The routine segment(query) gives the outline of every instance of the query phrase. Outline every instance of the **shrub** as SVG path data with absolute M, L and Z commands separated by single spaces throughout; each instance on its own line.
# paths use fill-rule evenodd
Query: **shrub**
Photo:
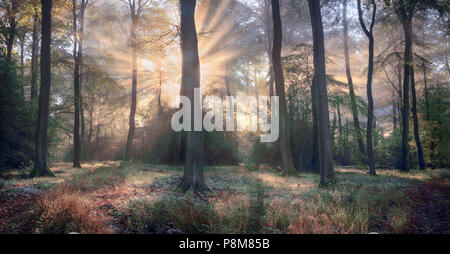
M 35 209 L 37 216 L 37 232 L 47 234 L 60 234 L 73 232 L 84 233 L 107 233 L 108 231 L 105 225 L 105 221 L 100 217 L 95 214 L 93 209 L 89 203 L 76 192 L 72 192 L 69 188 L 59 187 L 42 196 L 37 200 Z

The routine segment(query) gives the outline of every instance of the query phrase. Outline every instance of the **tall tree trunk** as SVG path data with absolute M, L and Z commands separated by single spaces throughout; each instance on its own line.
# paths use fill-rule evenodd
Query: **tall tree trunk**
M 80 159 L 80 101 L 79 103 L 80 97 L 80 76 L 79 78 L 80 70 L 80 61 L 79 57 L 77 53 L 78 48 L 78 40 L 79 34 L 77 22 L 78 17 L 77 16 L 77 9 L 76 0 L 72 0 L 73 8 L 73 28 L 74 46 L 73 50 L 74 66 L 74 119 L 73 150 L 74 148 L 73 155 L 73 167 L 77 168 L 81 168 Z
M 424 60 L 422 67 L 423 68 L 424 84 L 424 92 L 426 111 L 426 118 L 427 122 L 430 122 L 430 117 L 429 98 L 429 94 L 427 78 L 426 69 L 426 65 Z M 430 134 L 430 163 L 432 168 L 434 168 L 433 164 L 434 156 L 434 143 L 433 139 Z
M 41 63 L 41 82 L 39 100 L 38 120 L 36 125 L 34 166 L 31 172 L 31 177 L 40 176 L 54 176 L 53 174 L 47 165 L 48 133 L 49 108 L 50 96 L 51 72 L 50 46 L 51 44 L 51 20 L 52 0 L 41 0 L 42 10 L 42 35 L 41 58 L 40 65 Z
M 129 130 L 127 139 L 125 159 L 126 161 L 130 161 L 132 159 L 133 149 L 133 142 L 135 130 L 135 118 L 137 103 L 137 33 L 138 17 L 136 17 L 132 14 L 131 34 L 132 62 L 132 93 L 130 113 L 129 120 Z
M 196 111 L 201 113 L 201 105 L 194 102 L 194 92 L 195 88 L 200 88 L 200 62 L 199 58 L 197 34 L 195 24 L 195 14 L 196 0 L 180 0 L 181 24 L 181 42 L 182 64 L 181 91 L 181 95 L 187 97 L 191 102 L 191 117 L 192 121 L 191 130 L 186 132 L 186 143 L 185 164 L 183 180 L 179 187 L 184 191 L 192 190 L 198 192 L 208 190 L 204 179 L 203 164 L 203 136 L 202 131 L 194 131 L 194 124 L 193 117 Z
M 347 10 L 347 0 L 343 0 L 343 33 L 344 51 L 345 67 L 348 84 L 350 97 L 351 101 L 351 107 L 353 119 L 356 135 L 358 146 L 360 153 L 364 155 L 365 153 L 364 145 L 363 141 L 362 132 L 360 126 L 357 105 L 356 96 L 354 90 L 351 72 L 349 55 L 348 36 Z
M 419 133 L 419 122 L 417 114 L 417 102 L 415 84 L 414 69 L 414 65 L 415 64 L 411 63 L 410 76 L 411 85 L 412 105 L 412 110 L 411 108 L 413 119 L 414 134 L 417 150 L 417 152 L 419 164 L 420 169 L 423 170 L 425 169 L 425 164 L 422 146 Z
M 337 106 L 337 110 L 338 124 L 338 136 L 339 134 L 338 143 L 339 143 L 338 150 L 338 155 L 339 159 L 342 159 L 343 157 L 343 140 L 342 127 L 341 112 L 340 108 L 340 104 L 338 102 Z
M 367 150 L 368 160 L 368 164 L 370 172 L 370 175 L 376 175 L 374 163 L 373 146 L 373 130 L 374 120 L 373 122 L 374 114 L 374 105 L 372 93 L 372 84 L 374 64 L 374 45 L 373 28 L 375 23 L 376 9 L 376 5 L 375 0 L 371 0 L 371 4 L 373 9 L 372 16 L 371 24 L 368 30 L 363 19 L 363 13 L 361 7 L 361 0 L 357 0 L 358 13 L 360 24 L 364 32 L 369 40 L 369 59 L 368 66 L 367 87 L 368 109 L 368 117 L 366 137 Z
M 269 67 L 268 71 L 269 75 L 269 95 L 270 97 L 275 95 L 274 82 L 275 82 L 274 77 L 273 61 L 272 57 L 272 53 L 271 51 L 273 47 L 273 26 L 271 21 L 270 12 L 271 4 L 268 0 L 264 0 L 264 17 L 265 37 L 265 49 L 269 59 Z
M 409 171 L 409 91 L 410 73 L 412 61 L 412 17 L 411 17 L 404 14 L 400 16 L 400 20 L 402 24 L 404 32 L 405 42 L 404 60 L 403 95 L 402 124 L 402 162 L 401 171 Z
M 281 62 L 282 34 L 282 27 L 280 13 L 279 0 L 272 0 L 272 13 L 274 29 L 274 36 L 272 58 L 275 77 L 275 83 L 276 93 L 279 98 L 279 106 L 280 110 L 279 117 L 279 139 L 281 159 L 284 175 L 292 175 L 295 171 L 292 158 L 287 117 L 288 115 L 287 110 L 285 90 L 283 72 Z
M 322 185 L 327 185 L 335 179 L 334 167 L 333 167 L 331 146 L 328 102 L 326 78 L 325 55 L 324 40 L 323 27 L 320 6 L 320 1 L 314 0 L 308 0 L 311 19 L 312 31 L 313 35 L 314 71 L 313 86 L 316 86 L 316 93 L 318 122 L 319 156 L 321 177 L 320 180 Z
M 81 125 L 80 150 L 80 160 L 84 160 L 85 154 L 84 144 L 85 140 L 85 120 L 83 106 L 83 100 L 81 92 L 83 85 L 83 45 L 84 39 L 85 17 L 85 12 L 88 4 L 88 0 L 82 0 L 80 8 L 80 19 L 79 38 L 78 51 L 79 73 L 79 99 L 80 121 Z
M 312 159 L 311 163 L 313 172 L 318 173 L 320 172 L 319 153 L 319 143 L 318 132 L 317 101 L 317 95 L 316 86 L 313 81 L 311 86 L 312 108 L 312 119 L 313 125 L 312 123 L 313 137 Z
M 33 101 L 36 97 L 37 99 L 37 62 L 38 42 L 38 33 L 37 29 L 39 16 L 37 10 L 36 6 L 35 8 L 35 13 L 33 19 L 32 41 L 32 45 L 31 66 L 31 92 L 30 99 Z
M 24 33 L 20 39 L 20 56 L 21 76 L 24 77 L 24 46 L 26 34 Z M 23 100 L 25 96 L 24 87 L 25 86 L 21 85 L 21 94 Z
M 12 51 L 15 39 L 16 29 L 17 21 L 16 23 L 15 12 L 15 6 L 14 8 L 15 3 L 16 2 L 12 1 L 11 11 L 7 11 L 9 16 L 9 24 L 7 44 L 7 59 L 6 57 L 8 64 L 11 59 L 12 55 Z

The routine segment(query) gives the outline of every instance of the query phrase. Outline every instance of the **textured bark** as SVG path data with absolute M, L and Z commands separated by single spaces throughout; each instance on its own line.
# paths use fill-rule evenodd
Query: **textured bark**
M 427 78 L 426 67 L 425 61 L 422 66 L 423 70 L 424 82 L 424 92 L 426 111 L 426 119 L 428 123 L 430 120 L 430 115 L 429 98 L 429 94 Z M 430 139 L 430 163 L 432 168 L 434 168 L 433 159 L 434 161 L 434 142 L 432 136 Z
M 373 130 L 374 120 L 373 122 L 374 114 L 374 105 L 372 93 L 372 84 L 374 65 L 374 45 L 373 28 L 375 23 L 376 9 L 376 5 L 375 0 L 371 0 L 372 10 L 373 8 L 371 24 L 368 30 L 363 19 L 363 13 L 361 7 L 361 0 L 357 0 L 358 13 L 360 24 L 364 32 L 369 40 L 369 54 L 368 67 L 367 86 L 368 110 L 368 120 L 367 125 L 366 140 L 368 160 L 368 164 L 370 172 L 370 175 L 376 175 L 374 163 L 373 144 Z
M 414 134 L 416 145 L 419 164 L 420 169 L 423 170 L 425 169 L 425 164 L 422 145 L 421 142 L 419 132 L 419 122 L 417 114 L 417 102 L 415 85 L 414 70 L 414 64 L 411 64 L 410 77 L 411 84 L 412 106 L 411 110 L 412 112 L 413 120 Z
M 130 112 L 129 119 L 129 129 L 127 139 L 126 149 L 125 154 L 125 160 L 129 162 L 132 158 L 133 150 L 133 142 L 135 130 L 135 119 L 137 103 L 137 28 L 139 20 L 141 6 L 136 6 L 134 1 L 130 6 L 131 16 L 132 23 L 131 21 L 130 32 L 131 34 L 130 39 L 132 54 L 131 53 L 132 69 L 132 91 Z
M 80 98 L 80 60 L 77 53 L 78 49 L 78 45 L 79 31 L 77 21 L 78 18 L 77 13 L 77 0 L 72 0 L 73 10 L 72 8 L 73 14 L 73 28 L 74 46 L 73 50 L 74 66 L 74 119 L 73 142 L 73 150 L 74 148 L 73 157 L 73 167 L 81 168 L 80 159 Z
M 37 29 L 39 17 L 36 6 L 35 9 L 34 7 L 35 13 L 33 19 L 32 41 L 31 66 L 31 100 L 33 100 L 38 97 L 37 96 L 37 61 L 38 43 L 39 45 L 38 39 L 38 27 Z
M 85 120 L 83 106 L 83 100 L 81 92 L 83 84 L 83 44 L 84 40 L 85 18 L 85 12 L 88 4 L 88 0 L 82 0 L 80 8 L 80 19 L 79 17 L 80 22 L 79 35 L 78 56 L 79 72 L 79 99 L 80 121 L 81 128 L 80 133 L 80 160 L 82 160 L 85 156 L 84 142 L 85 136 Z
M 348 84 L 350 97 L 351 101 L 351 109 L 353 118 L 353 122 L 356 134 L 357 141 L 359 150 L 361 154 L 365 154 L 364 143 L 363 144 L 362 131 L 360 127 L 356 97 L 353 84 L 351 72 L 349 55 L 348 36 L 347 10 L 347 0 L 343 0 L 343 35 L 344 51 L 345 67 Z
M 403 27 L 405 40 L 404 63 L 404 68 L 403 75 L 404 73 L 403 84 L 403 97 L 402 120 L 402 164 L 401 171 L 409 171 L 409 94 L 410 70 L 410 65 L 412 62 L 412 53 L 411 49 L 412 45 L 412 38 L 411 34 L 412 30 L 412 18 L 407 16 L 406 14 L 402 14 L 400 17 L 401 22 Z
M 42 8 L 42 35 L 41 58 L 40 65 L 41 63 L 41 82 L 39 100 L 38 120 L 36 125 L 35 146 L 35 152 L 34 165 L 33 169 L 30 173 L 31 177 L 40 176 L 53 176 L 53 174 L 47 165 L 48 133 L 49 106 L 50 98 L 51 70 L 50 52 L 51 38 L 51 18 L 52 0 L 41 0 Z
M 275 83 L 276 93 L 279 98 L 279 107 L 280 111 L 279 116 L 279 140 L 282 166 L 284 175 L 290 175 L 294 173 L 295 169 L 293 163 L 289 135 L 287 116 L 288 116 L 287 111 L 286 99 L 283 72 L 281 62 L 282 34 L 282 27 L 280 13 L 279 0 L 272 0 L 272 13 L 274 28 L 274 36 L 272 56 L 275 79 Z
M 317 105 L 317 96 L 316 87 L 313 81 L 311 86 L 312 106 L 312 117 L 313 125 L 312 127 L 313 131 L 313 135 L 312 162 L 311 160 L 312 166 L 312 171 L 318 173 L 320 172 L 319 153 L 318 134 Z
M 196 105 L 194 102 L 194 89 L 200 87 L 200 62 L 199 58 L 197 34 L 195 24 L 195 14 L 196 0 L 180 0 L 181 20 L 181 42 L 182 64 L 181 91 L 181 95 L 185 96 L 191 100 L 191 117 L 194 114 Z M 192 121 L 191 131 L 186 131 L 186 141 L 185 164 L 183 179 L 180 185 L 180 189 L 184 191 L 192 190 L 198 192 L 208 190 L 205 182 L 203 168 L 203 138 L 202 131 L 194 131 L 194 121 Z
M 314 71 L 313 86 L 316 86 L 316 90 L 318 125 L 319 157 L 321 177 L 320 180 L 322 185 L 327 185 L 335 180 L 334 166 L 333 168 L 331 145 L 328 100 L 326 78 L 325 58 L 324 37 L 320 6 L 320 1 L 314 0 L 308 0 L 311 19 L 313 37 L 314 67 Z

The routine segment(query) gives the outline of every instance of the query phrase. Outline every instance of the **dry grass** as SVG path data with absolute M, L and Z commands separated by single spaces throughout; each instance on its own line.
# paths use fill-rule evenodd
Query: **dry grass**
M 191 193 L 185 194 L 177 191 L 176 187 L 182 175 L 182 168 L 164 165 L 132 164 L 113 162 L 100 163 L 84 164 L 82 169 L 73 169 L 67 164 L 58 164 L 57 168 L 52 168 L 58 177 L 48 179 L 47 186 L 55 186 L 44 192 L 36 202 L 37 220 L 36 231 L 42 233 L 66 233 L 74 231 L 81 233 L 131 232 L 138 233 L 166 233 L 171 230 L 187 233 L 364 233 L 375 231 L 385 233 L 407 233 L 411 223 L 411 205 L 405 197 L 404 191 L 410 186 L 441 176 L 449 175 L 447 170 L 400 172 L 392 170 L 378 170 L 379 177 L 368 176 L 365 171 L 345 168 L 337 169 L 337 182 L 331 190 L 318 188 L 318 175 L 310 174 L 302 174 L 298 177 L 283 177 L 269 170 L 249 171 L 242 166 L 207 167 L 205 172 L 206 180 L 211 192 L 200 195 Z M 14 188 L 27 185 L 44 185 L 43 179 L 33 183 L 31 179 L 15 179 L 14 182 L 5 183 L 3 188 Z
M 59 187 L 42 196 L 37 200 L 35 210 L 38 215 L 37 226 L 36 231 L 39 233 L 53 233 L 60 234 L 73 232 L 82 233 L 107 233 L 111 232 L 106 227 L 106 222 L 103 217 L 99 216 L 90 202 L 77 192 L 75 192 L 69 188 Z

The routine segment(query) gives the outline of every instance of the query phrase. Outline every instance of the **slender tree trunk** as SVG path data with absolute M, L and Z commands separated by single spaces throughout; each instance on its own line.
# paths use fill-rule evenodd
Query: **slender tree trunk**
M 312 171 L 316 173 L 320 173 L 319 152 L 319 143 L 318 145 L 319 140 L 318 135 L 317 104 L 317 95 L 316 86 L 313 81 L 311 86 L 312 106 L 312 118 L 313 126 L 312 124 L 313 134 L 313 138 L 312 159 Z
M 80 97 L 80 76 L 79 78 L 80 70 L 80 60 L 77 52 L 79 32 L 77 22 L 78 17 L 77 16 L 77 9 L 76 0 L 72 0 L 73 8 L 73 26 L 74 46 L 73 50 L 74 66 L 74 119 L 73 150 L 74 148 L 73 157 L 73 167 L 77 168 L 81 168 L 80 159 L 80 101 L 79 103 Z
M 400 129 L 403 129 L 402 118 L 403 120 L 402 114 L 403 104 L 403 100 L 402 83 L 403 85 L 402 78 L 402 65 L 400 60 L 398 60 L 397 71 L 397 76 L 398 88 L 397 93 L 398 91 L 398 97 L 397 110 L 399 122 Z
M 349 55 L 348 36 L 347 10 L 347 0 L 343 0 L 343 32 L 344 52 L 345 66 L 347 79 L 349 88 L 349 92 L 351 101 L 351 107 L 353 119 L 356 135 L 358 146 L 360 153 L 364 155 L 365 153 L 364 145 L 363 141 L 362 132 L 360 126 L 357 105 L 356 96 L 354 90 L 351 72 Z
M 21 72 L 21 76 L 24 77 L 24 48 L 25 38 L 26 34 L 23 34 L 21 39 L 20 37 L 20 58 Z M 22 98 L 23 100 L 25 96 L 24 87 L 25 86 L 21 85 L 21 92 Z
M 374 163 L 373 146 L 373 130 L 374 120 L 373 122 L 374 114 L 374 105 L 372 93 L 372 84 L 374 64 L 373 65 L 374 57 L 374 45 L 373 28 L 375 23 L 376 9 L 376 5 L 375 0 L 372 0 L 371 3 L 373 9 L 372 16 L 371 24 L 368 30 L 363 19 L 363 13 L 361 7 L 361 0 L 357 0 L 358 13 L 360 24 L 364 32 L 369 40 L 369 59 L 368 66 L 367 87 L 368 109 L 368 117 L 366 137 L 367 150 L 368 160 L 368 164 L 370 172 L 370 175 L 376 175 Z
M 425 61 L 422 66 L 423 67 L 424 85 L 425 107 L 426 105 L 426 119 L 429 124 L 430 121 L 430 117 L 429 98 L 428 84 L 427 79 L 426 68 Z M 434 154 L 434 142 L 432 137 L 430 134 L 430 162 L 432 169 L 434 166 L 433 167 Z
M 7 49 L 7 59 L 6 57 L 8 64 L 11 59 L 12 55 L 12 51 L 15 39 L 16 29 L 17 21 L 16 23 L 15 12 L 14 7 L 10 7 L 14 10 L 9 11 L 12 13 L 9 13 L 9 26 L 10 26 L 8 30 Z M 14 1 L 10 4 L 14 5 Z
M 392 116 L 393 130 L 397 129 L 397 107 L 395 99 L 395 97 L 392 102 Z
M 339 137 L 338 141 L 339 143 L 338 150 L 339 148 L 338 155 L 339 159 L 341 160 L 343 157 L 343 141 L 342 126 L 341 113 L 340 109 L 340 105 L 338 102 L 337 106 L 337 110 L 338 124 L 338 131 Z
M 275 91 L 274 82 L 275 82 L 274 77 L 273 60 L 271 51 L 273 47 L 273 25 L 271 25 L 270 9 L 271 7 L 269 0 L 264 0 L 265 7 L 264 14 L 265 37 L 265 47 L 269 60 L 269 71 L 268 69 L 269 77 L 269 95 L 270 97 L 275 95 Z
M 49 107 L 50 97 L 51 71 L 50 47 L 51 43 L 51 20 L 52 0 L 41 0 L 42 8 L 42 35 L 41 58 L 40 65 L 41 63 L 41 82 L 39 100 L 38 120 L 36 127 L 35 154 L 33 170 L 31 172 L 31 177 L 48 176 L 55 176 L 47 166 L 48 132 Z
M 132 159 L 133 149 L 133 142 L 135 130 L 135 118 L 137 103 L 137 37 L 136 33 L 138 21 L 138 17 L 132 17 L 131 32 L 132 62 L 132 93 L 130 113 L 129 120 L 129 130 L 127 140 L 125 159 L 126 161 L 130 161 Z
M 325 186 L 334 181 L 335 177 L 334 169 L 332 159 L 329 116 L 328 102 L 326 78 L 325 58 L 324 37 L 320 6 L 320 1 L 314 0 L 308 0 L 311 19 L 314 49 L 314 71 L 313 86 L 316 86 L 316 91 L 318 123 L 319 155 L 321 178 L 321 184 Z
M 414 69 L 414 65 L 415 64 L 411 63 L 410 76 L 411 86 L 412 104 L 412 108 L 411 108 L 413 119 L 414 135 L 417 149 L 419 165 L 420 169 L 423 170 L 425 169 L 425 164 L 422 146 L 421 143 L 419 132 L 419 122 L 417 114 L 417 102 L 415 84 Z
M 79 39 L 78 50 L 79 72 L 79 99 L 80 121 L 81 126 L 80 149 L 80 160 L 84 160 L 85 154 L 84 148 L 85 136 L 85 120 L 83 106 L 83 99 L 81 93 L 82 88 L 83 84 L 83 46 L 84 38 L 85 16 L 85 12 L 87 7 L 88 1 L 86 0 L 82 0 L 80 8 L 80 18 Z
M 288 123 L 287 119 L 288 115 L 287 110 L 285 90 L 283 72 L 281 62 L 282 34 L 282 27 L 280 13 L 279 0 L 272 0 L 272 13 L 274 28 L 274 36 L 272 57 L 273 61 L 273 66 L 275 77 L 275 83 L 276 93 L 279 98 L 279 106 L 280 110 L 279 119 L 279 133 L 280 135 L 279 140 L 281 157 L 282 167 L 285 175 L 292 175 L 295 171 L 292 158 L 289 135 Z
M 32 41 L 32 46 L 31 67 L 31 92 L 30 99 L 33 101 L 36 97 L 37 99 L 37 61 L 38 41 L 38 34 L 37 30 L 38 22 L 39 17 L 36 9 L 35 8 L 35 13 L 33 19 Z
M 198 48 L 197 34 L 195 24 L 195 14 L 196 0 L 180 0 L 181 20 L 181 41 L 182 63 L 181 95 L 185 96 L 191 100 L 191 117 L 192 121 L 191 130 L 186 132 L 186 143 L 185 164 L 183 180 L 179 188 L 186 192 L 191 189 L 196 192 L 208 190 L 205 182 L 203 168 L 203 136 L 202 131 L 194 131 L 194 125 L 193 116 L 196 111 L 201 112 L 201 105 L 194 103 L 194 88 L 200 88 L 200 64 Z
M 412 34 L 411 36 L 412 28 L 412 18 L 401 15 L 401 22 L 403 27 L 405 40 L 404 62 L 404 66 L 403 91 L 403 98 L 402 121 L 402 166 L 401 171 L 409 171 L 409 93 L 410 71 L 411 70 L 410 66 L 412 63 Z

